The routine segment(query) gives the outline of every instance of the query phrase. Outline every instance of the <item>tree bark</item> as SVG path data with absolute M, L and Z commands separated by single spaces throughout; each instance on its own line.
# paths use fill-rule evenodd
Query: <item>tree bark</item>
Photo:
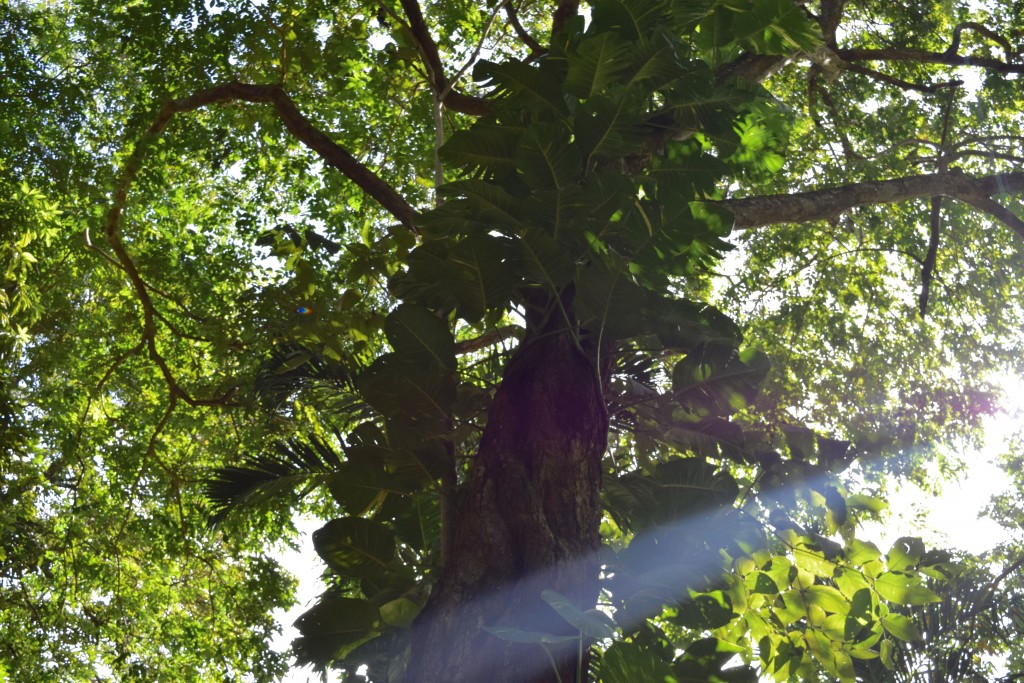
M 991 215 L 1024 236 L 1024 222 L 991 197 L 1006 194 L 1019 194 L 1024 192 L 1024 172 L 1011 172 L 976 178 L 962 173 L 950 171 L 881 181 L 854 183 L 837 187 L 805 192 L 737 198 L 714 202 L 734 212 L 736 230 L 782 223 L 800 223 L 815 220 L 835 219 L 854 207 L 896 202 L 939 196 L 950 197 L 967 203 Z
M 458 508 L 454 532 L 452 563 L 444 567 L 426 608 L 413 626 L 412 652 L 404 681 L 416 683 L 549 683 L 576 680 L 577 646 L 569 643 L 550 649 L 559 673 L 540 645 L 508 642 L 481 628 L 487 626 L 503 626 L 555 634 L 577 635 L 539 596 L 544 589 L 555 589 L 583 609 L 594 607 L 598 593 L 601 460 L 607 443 L 608 419 L 601 383 L 590 356 L 582 351 L 570 332 L 564 329 L 543 334 L 529 333 L 510 361 L 489 411 L 488 421 Z

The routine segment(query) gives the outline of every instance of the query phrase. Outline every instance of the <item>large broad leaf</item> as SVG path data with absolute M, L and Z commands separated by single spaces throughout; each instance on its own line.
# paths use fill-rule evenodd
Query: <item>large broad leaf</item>
M 408 448 L 396 448 L 387 452 L 385 460 L 392 478 L 410 492 L 432 487 L 433 483 L 451 467 L 451 459 L 443 442 L 439 439 L 432 439 Z
M 688 141 L 667 145 L 663 156 L 655 157 L 647 174 L 647 178 L 657 183 L 661 192 L 683 193 L 687 203 L 695 199 L 703 198 L 716 191 L 719 180 L 728 173 L 728 167 L 717 158 L 704 152 L 699 145 Z
M 545 286 L 551 291 L 557 291 L 574 278 L 576 268 L 575 264 L 567 251 L 545 231 L 539 228 L 528 228 L 517 243 L 518 249 L 525 275 L 534 282 Z
M 615 271 L 601 260 L 595 259 L 581 269 L 576 279 L 576 308 L 582 327 L 605 343 L 643 336 L 652 332 L 648 325 L 652 319 L 647 310 L 648 292 L 633 282 L 632 276 L 624 266 Z
M 600 682 L 605 683 L 633 683 L 644 682 L 671 683 L 676 680 L 668 663 L 634 643 L 616 642 L 605 652 L 600 665 Z
M 677 45 L 664 32 L 659 32 L 649 41 L 639 46 L 631 52 L 631 58 L 628 68 L 628 81 L 625 86 L 625 90 L 638 94 L 659 90 L 676 79 L 687 76 L 688 70 L 678 56 Z
M 684 627 L 700 631 L 718 628 L 729 623 L 735 616 L 731 603 L 726 595 L 719 591 L 714 591 L 707 593 L 699 594 L 679 608 L 677 614 L 670 618 L 672 622 Z
M 336 659 L 341 659 L 351 650 L 374 635 L 381 622 L 377 608 L 367 601 L 329 594 L 322 597 L 315 606 L 299 617 L 295 624 L 301 635 L 292 643 L 299 666 L 310 665 L 323 666 Z
M 612 32 L 605 32 L 582 40 L 574 54 L 570 55 L 564 86 L 566 91 L 582 99 L 586 99 L 600 92 L 611 83 L 615 82 L 623 71 L 630 66 L 629 61 L 624 58 L 631 46 Z
M 553 71 L 512 60 L 500 64 L 482 59 L 474 68 L 474 79 L 494 88 L 494 94 L 505 99 L 505 106 L 510 109 L 543 110 L 561 115 L 567 111 L 559 79 Z
M 627 40 L 642 41 L 664 27 L 668 20 L 663 3 L 656 0 L 601 0 L 593 4 L 591 26 L 588 33 L 600 35 L 606 32 L 613 32 Z
M 441 523 L 439 494 L 431 491 L 404 498 L 389 507 L 388 513 L 397 537 L 401 540 L 402 544 L 422 553 L 431 549 L 440 541 Z
M 394 558 L 396 546 L 394 536 L 390 529 L 379 522 L 358 517 L 345 517 L 332 520 L 312 534 L 314 547 L 319 555 L 331 568 L 342 576 L 355 578 L 378 575 L 383 572 L 389 571 L 391 562 Z
M 414 421 L 446 421 L 456 397 L 456 384 L 453 373 L 442 368 L 422 366 L 395 353 L 389 353 L 380 357 L 366 370 L 359 377 L 356 384 L 364 399 L 384 416 L 390 418 L 402 417 Z
M 874 581 L 874 587 L 878 594 L 884 599 L 897 604 L 908 605 L 921 605 L 940 601 L 939 596 L 922 584 L 920 578 L 915 576 L 892 572 L 886 572 L 877 577 Z
M 401 304 L 388 315 L 384 323 L 384 333 L 396 353 L 416 364 L 431 366 L 454 371 L 456 364 L 454 338 L 447 323 L 425 307 L 411 304 Z
M 515 168 L 515 158 L 520 132 L 509 126 L 500 126 L 492 123 L 480 122 L 467 129 L 455 131 L 439 152 L 442 159 L 468 171 L 482 171 L 492 173 L 508 172 Z
M 748 43 L 756 47 L 758 52 L 770 54 L 786 54 L 795 49 L 810 53 L 823 41 L 818 25 L 810 18 L 802 7 L 792 0 L 753 0 L 747 10 L 737 14 L 732 20 L 731 27 L 737 43 Z
M 449 258 L 449 240 L 432 240 L 413 250 L 407 260 L 408 269 L 404 272 L 396 273 L 389 282 L 389 288 L 395 296 L 407 302 L 421 304 L 433 309 L 448 310 L 455 308 L 459 301 L 459 294 L 465 286 L 464 274 Z
M 505 187 L 493 182 L 477 179 L 468 179 L 451 182 L 441 187 L 442 195 L 451 198 L 438 211 L 440 216 L 453 221 L 468 218 L 475 224 L 489 227 L 485 232 L 492 230 L 514 230 L 522 224 L 522 218 L 519 211 L 521 200 L 509 193 Z M 429 225 L 436 221 L 428 215 L 425 223 Z M 546 160 L 540 160 L 539 164 L 545 164 Z M 540 173 L 545 169 L 541 166 Z M 522 159 L 517 158 L 520 164 Z
M 466 286 L 454 294 L 459 300 L 457 315 L 470 323 L 482 319 L 489 310 L 504 310 L 513 293 L 513 289 L 520 280 L 519 264 L 514 254 L 512 245 L 508 239 L 488 234 L 475 234 L 461 241 L 449 251 L 449 260 L 464 272 Z
M 585 637 L 601 639 L 614 637 L 616 626 L 614 620 L 602 611 L 595 609 L 581 610 L 572 603 L 568 598 L 554 590 L 548 589 L 541 592 L 541 598 L 551 606 L 564 620 L 575 628 Z
M 921 639 L 921 635 L 917 626 L 906 616 L 894 613 L 890 613 L 881 617 L 880 621 L 885 631 L 896 638 L 906 642 L 913 642 Z M 883 651 L 883 658 L 886 656 Z
M 533 190 L 552 189 L 562 190 L 579 182 L 582 172 L 582 167 L 579 149 L 571 142 L 568 131 L 564 127 L 554 124 L 533 124 L 524 133 L 517 152 L 517 166 L 521 173 L 522 180 Z
M 404 493 L 400 486 L 385 472 L 382 458 L 351 460 L 341 464 L 327 480 L 327 485 L 333 497 L 344 510 L 352 515 L 360 515 L 379 506 L 390 493 Z
M 624 95 L 614 98 L 603 95 L 598 95 L 581 104 L 576 114 L 575 132 L 578 143 L 586 161 L 587 168 L 591 165 L 592 160 L 620 157 L 634 152 L 649 133 L 644 124 L 644 119 L 635 108 L 636 103 L 631 96 Z
M 732 506 L 737 496 L 739 489 L 737 483 L 728 473 L 713 466 L 699 458 L 680 458 L 661 463 L 654 470 L 652 478 L 659 488 L 659 499 L 658 506 L 667 523 L 686 519 L 695 511 L 708 508 Z
M 769 368 L 767 358 L 759 352 L 749 351 L 744 359 L 730 344 L 710 343 L 699 345 L 673 368 L 673 391 L 678 402 L 691 413 L 701 416 L 720 415 L 729 415 L 751 404 Z

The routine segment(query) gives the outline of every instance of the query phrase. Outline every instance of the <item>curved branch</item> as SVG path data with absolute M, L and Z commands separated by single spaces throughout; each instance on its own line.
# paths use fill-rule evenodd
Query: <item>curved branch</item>
M 505 0 L 502 5 L 509 22 L 520 41 L 529 48 L 530 54 L 527 60 L 535 59 L 548 51 L 528 33 L 519 20 L 517 12 L 513 5 L 511 0 Z
M 143 325 L 141 340 L 170 389 L 172 401 L 180 399 L 191 405 L 222 405 L 228 403 L 235 389 L 230 389 L 223 395 L 211 398 L 200 398 L 190 395 L 180 384 L 156 344 L 156 322 L 160 317 L 150 294 L 150 289 L 120 238 L 120 222 L 129 191 L 140 171 L 148 148 L 177 113 L 192 111 L 211 104 L 235 101 L 243 101 L 272 104 L 288 130 L 298 139 L 316 152 L 330 165 L 343 173 L 413 231 L 418 213 L 394 189 L 314 126 L 299 110 L 280 85 L 250 85 L 238 83 L 228 83 L 201 91 L 190 96 L 165 103 L 132 151 L 122 170 L 104 226 L 105 235 L 113 253 L 111 258 L 126 274 L 142 307 Z
M 417 0 L 399 0 L 408 21 L 408 27 L 414 39 L 418 51 L 426 69 L 431 86 L 446 108 L 461 113 L 479 116 L 487 114 L 491 107 L 488 100 L 463 94 L 453 89 L 453 85 L 445 75 L 436 43 L 431 36 Z
M 964 22 L 955 27 L 953 33 L 953 39 L 951 44 L 947 51 L 951 54 L 956 54 L 959 49 L 962 31 L 966 29 L 972 30 L 988 38 L 1002 47 L 1006 56 L 1006 60 L 1008 63 L 1012 61 L 1015 54 L 1008 40 L 994 31 L 977 22 Z
M 992 199 L 995 195 L 1024 193 L 1024 172 L 1011 172 L 976 178 L 957 172 L 929 174 L 889 180 L 858 183 L 832 188 L 790 194 L 757 196 L 711 202 L 729 209 L 735 216 L 735 229 L 746 229 L 781 223 L 797 223 L 818 220 L 832 220 L 854 207 L 940 196 L 944 196 L 963 201 L 988 213 L 1016 231 L 1024 239 L 1024 222 Z

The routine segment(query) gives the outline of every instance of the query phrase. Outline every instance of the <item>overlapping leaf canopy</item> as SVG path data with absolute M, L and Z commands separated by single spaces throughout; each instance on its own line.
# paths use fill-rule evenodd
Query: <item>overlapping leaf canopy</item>
M 1021 15 L 1015 2 L 908 7 L 780 0 L 602 1 L 547 40 L 550 8 L 534 3 L 422 7 L 410 3 L 310 2 L 236 6 L 205 3 L 13 3 L 0 9 L 2 76 L 0 127 L 0 245 L 4 268 L 0 299 L 0 446 L 3 464 L 0 665 L 18 680 L 121 678 L 277 677 L 285 658 L 266 649 L 272 608 L 288 603 L 293 585 L 267 557 L 298 502 L 330 520 L 312 539 L 328 568 L 329 589 L 299 623 L 298 659 L 384 680 L 399 673 L 409 626 L 427 599 L 431 574 L 443 560 L 444 503 L 466 477 L 491 395 L 525 320 L 564 318 L 580 346 L 599 350 L 615 430 L 605 466 L 606 599 L 614 622 L 548 593 L 545 600 L 582 635 L 607 641 L 596 673 L 603 681 L 751 679 L 753 669 L 726 666 L 735 653 L 777 679 L 841 678 L 909 670 L 925 610 L 963 611 L 974 625 L 1011 582 L 976 567 L 938 603 L 956 569 L 948 556 L 903 538 L 887 553 L 855 537 L 855 523 L 881 506 L 838 475 L 855 454 L 879 471 L 921 474 L 922 452 L 970 433 L 993 404 L 986 372 L 1021 368 L 1020 246 L 1008 215 L 944 199 L 865 208 L 834 219 L 731 233 L 728 198 L 937 172 L 981 176 L 1014 171 L 1022 162 L 1018 46 L 1006 32 Z M 949 652 L 971 647 L 950 617 L 933 629 Z M 496 637 L 548 645 L 558 636 L 504 628 Z M 985 632 L 993 652 L 1013 651 L 1014 630 Z

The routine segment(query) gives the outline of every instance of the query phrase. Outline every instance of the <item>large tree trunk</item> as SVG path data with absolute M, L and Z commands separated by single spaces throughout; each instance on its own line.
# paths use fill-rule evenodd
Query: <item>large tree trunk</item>
M 405 680 L 417 683 L 546 683 L 575 681 L 577 658 L 574 644 L 552 650 L 559 672 L 558 676 L 540 645 L 511 643 L 481 629 L 485 626 L 509 626 L 527 630 L 575 635 L 575 631 L 539 598 L 544 589 L 554 589 L 585 609 L 594 605 L 598 591 L 601 458 L 606 448 L 608 421 L 601 383 L 593 362 L 566 330 L 528 335 L 510 361 L 489 412 L 488 421 L 463 495 L 459 500 L 450 557 L 427 606 L 413 628 L 412 652 Z

